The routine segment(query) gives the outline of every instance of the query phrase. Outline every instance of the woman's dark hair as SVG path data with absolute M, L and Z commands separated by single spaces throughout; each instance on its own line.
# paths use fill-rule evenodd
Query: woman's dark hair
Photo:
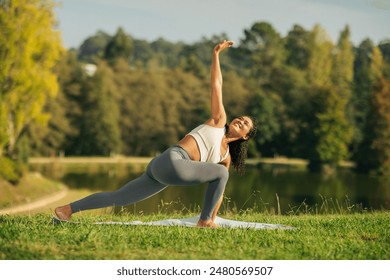
M 245 172 L 245 162 L 247 157 L 248 145 L 248 141 L 249 139 L 254 137 L 256 133 L 257 129 L 257 122 L 255 118 L 251 117 L 248 117 L 252 120 L 253 126 L 247 135 L 249 138 L 246 140 L 243 139 L 232 142 L 229 143 L 229 150 L 231 157 L 232 163 L 234 168 L 239 175 L 243 175 Z M 227 135 L 229 128 L 227 124 L 225 126 Z

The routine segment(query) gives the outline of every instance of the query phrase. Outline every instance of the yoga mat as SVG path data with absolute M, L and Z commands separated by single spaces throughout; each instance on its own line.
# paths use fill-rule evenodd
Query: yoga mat
M 103 225 L 101 224 L 116 225 L 133 225 L 162 226 L 175 226 L 196 227 L 199 216 L 194 217 L 178 219 L 170 219 L 162 220 L 147 222 L 136 221 L 124 222 L 95 222 L 92 224 Z M 216 217 L 215 223 L 221 227 L 226 228 L 250 228 L 258 230 L 263 229 L 277 229 L 290 230 L 295 229 L 294 227 L 277 224 L 271 224 L 251 222 L 232 220 Z M 59 219 L 53 216 L 53 222 L 55 223 L 68 222 Z

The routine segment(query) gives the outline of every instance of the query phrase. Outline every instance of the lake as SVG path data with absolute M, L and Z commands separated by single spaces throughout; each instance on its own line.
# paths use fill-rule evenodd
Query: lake
M 283 214 L 314 213 L 336 213 L 353 211 L 378 210 L 390 210 L 390 180 L 361 174 L 357 174 L 348 168 L 341 168 L 334 174 L 309 173 L 304 166 L 269 164 L 248 165 L 246 174 L 241 177 L 231 170 L 229 181 L 225 193 L 225 200 L 221 208 L 222 213 L 227 210 L 240 211 L 252 210 L 270 213 Z M 89 189 L 95 191 L 110 191 L 115 190 L 130 180 L 135 178 L 141 174 L 145 168 L 147 164 L 109 163 L 43 163 L 36 163 L 30 164 L 30 169 L 41 173 L 45 176 L 62 182 L 72 189 Z M 148 214 L 160 212 L 166 213 L 194 211 L 199 212 L 207 185 L 203 185 L 188 187 L 169 187 L 155 196 L 131 206 L 125 208 L 132 213 L 143 213 Z M 115 212 L 124 210 L 117 208 Z

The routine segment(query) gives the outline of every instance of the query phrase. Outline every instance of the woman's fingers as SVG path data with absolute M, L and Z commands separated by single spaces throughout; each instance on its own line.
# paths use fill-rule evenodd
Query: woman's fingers
M 234 43 L 235 42 L 231 41 L 224 40 L 224 41 L 216 45 L 218 46 L 215 47 L 215 51 L 218 51 L 219 52 L 227 48 L 232 46 Z
M 219 44 L 221 44 L 223 48 L 230 47 L 235 43 L 233 41 L 229 41 L 225 40 L 221 43 Z
M 231 46 L 235 43 L 232 41 L 225 41 L 227 40 L 223 41 L 228 45 L 229 48 Z

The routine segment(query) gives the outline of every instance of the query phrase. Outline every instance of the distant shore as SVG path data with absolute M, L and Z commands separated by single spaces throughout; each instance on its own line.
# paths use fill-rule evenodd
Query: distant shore
M 29 159 L 29 163 L 34 164 L 39 164 L 62 163 L 66 164 L 69 163 L 99 163 L 103 164 L 116 163 L 125 163 L 142 164 L 146 164 L 150 162 L 154 157 L 134 157 L 116 156 L 114 157 L 34 157 Z M 299 165 L 306 166 L 308 163 L 308 161 L 303 159 L 282 157 L 277 157 L 273 158 L 251 158 L 247 159 L 247 165 L 268 164 L 293 165 Z M 355 163 L 348 161 L 343 161 L 338 165 L 345 167 L 353 167 Z
M 152 157 L 126 157 L 119 156 L 115 157 L 34 157 L 29 159 L 29 163 L 34 164 L 58 163 L 149 163 L 152 159 Z

